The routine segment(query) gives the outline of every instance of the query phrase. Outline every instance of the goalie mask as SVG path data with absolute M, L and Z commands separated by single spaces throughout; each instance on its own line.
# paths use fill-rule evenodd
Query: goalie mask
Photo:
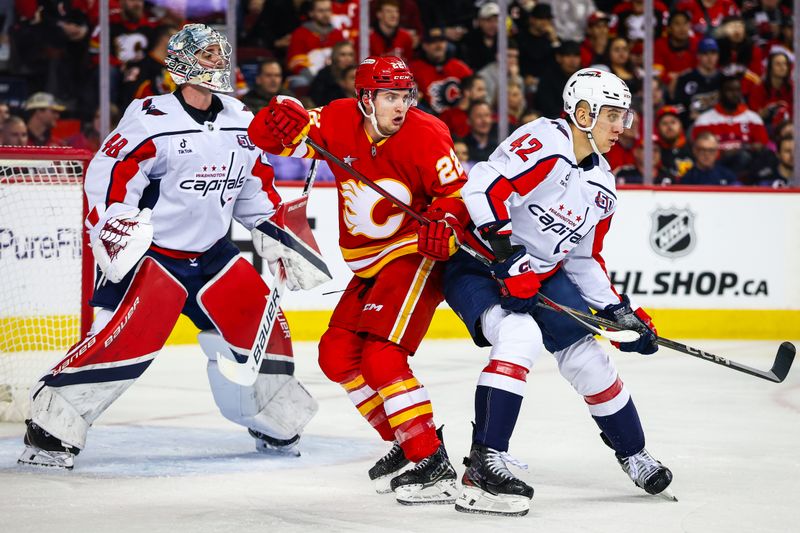
M 233 92 L 230 80 L 230 64 L 231 48 L 226 37 L 221 33 L 203 24 L 188 24 L 169 39 L 165 64 L 176 84 L 180 85 L 186 83 L 197 85 L 218 92 Z M 217 45 L 219 50 L 212 49 L 212 45 Z

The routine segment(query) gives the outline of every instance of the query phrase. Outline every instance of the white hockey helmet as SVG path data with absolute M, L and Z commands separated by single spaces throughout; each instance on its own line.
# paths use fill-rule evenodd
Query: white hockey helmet
M 165 64 L 176 84 L 180 85 L 186 83 L 197 85 L 219 92 L 233 92 L 230 80 L 230 64 L 231 48 L 225 35 L 204 24 L 187 24 L 169 40 Z M 223 64 L 220 68 L 212 68 L 202 65 L 196 54 L 215 44 L 219 45 Z
M 595 68 L 585 68 L 576 72 L 570 77 L 565 86 L 563 92 L 564 110 L 578 129 L 589 132 L 594 128 L 602 106 L 611 106 L 627 110 L 623 118 L 623 125 L 626 129 L 631 127 L 635 114 L 630 108 L 632 99 L 631 93 L 625 82 L 613 73 Z M 589 127 L 582 127 L 577 123 L 574 114 L 580 101 L 586 101 L 589 106 L 592 122 Z

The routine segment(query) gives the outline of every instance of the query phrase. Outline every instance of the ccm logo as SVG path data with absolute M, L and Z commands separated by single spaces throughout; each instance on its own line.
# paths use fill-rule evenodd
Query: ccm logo
M 363 311 L 363 312 L 370 311 L 376 311 L 378 312 L 382 310 L 383 305 L 381 304 L 377 304 L 369 303 L 364 306 Z

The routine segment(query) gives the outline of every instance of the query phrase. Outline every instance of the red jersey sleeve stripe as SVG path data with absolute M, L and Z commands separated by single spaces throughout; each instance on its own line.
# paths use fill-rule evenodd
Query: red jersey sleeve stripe
M 538 161 L 532 168 L 509 180 L 515 192 L 523 196 L 529 193 L 545 179 L 555 166 L 560 156 L 555 155 Z
M 151 138 L 147 140 L 127 155 L 122 161 L 118 161 L 113 167 L 111 173 L 111 178 L 106 200 L 106 205 L 123 202 L 127 194 L 127 185 L 139 171 L 141 163 L 156 156 L 156 148 Z
M 592 258 L 598 263 L 608 278 L 608 275 L 604 260 L 601 254 L 605 236 L 609 230 L 612 217 L 613 215 L 601 220 L 600 220 L 595 229 L 595 234 L 592 246 Z M 611 282 L 609 277 L 609 284 L 612 290 L 618 297 L 620 296 Z
M 281 198 L 275 187 L 275 176 L 273 167 L 271 165 L 265 164 L 258 158 L 255 163 L 252 170 L 252 175 L 259 178 L 261 181 L 261 188 L 267 195 L 274 207 L 278 206 L 281 202 Z
M 489 186 L 486 192 L 487 200 L 495 218 L 498 222 L 510 220 L 510 216 L 505 202 L 515 190 L 507 178 L 501 176 Z

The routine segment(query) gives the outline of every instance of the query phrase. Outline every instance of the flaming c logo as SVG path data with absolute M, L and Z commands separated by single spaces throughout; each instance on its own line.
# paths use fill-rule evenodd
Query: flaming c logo
M 380 222 L 374 220 L 375 209 L 380 201 L 385 199 L 367 186 L 354 180 L 349 180 L 341 184 L 341 193 L 343 200 L 343 219 L 349 233 L 353 235 L 362 235 L 374 239 L 382 239 L 391 236 L 398 230 L 402 223 L 404 214 L 400 213 L 390 215 Z M 404 184 L 392 179 L 379 179 L 376 183 L 402 201 L 408 204 L 411 200 L 411 193 Z

